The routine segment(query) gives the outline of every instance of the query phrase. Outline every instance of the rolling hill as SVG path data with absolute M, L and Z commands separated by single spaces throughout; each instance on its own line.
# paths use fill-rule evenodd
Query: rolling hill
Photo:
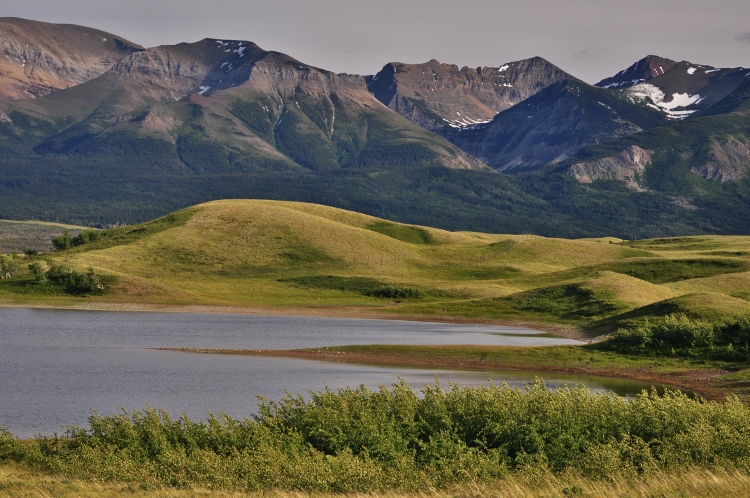
M 273 201 L 230 200 L 201 204 L 140 225 L 110 229 L 94 241 L 49 255 L 82 270 L 92 266 L 98 274 L 116 278 L 106 295 L 87 297 L 84 302 L 121 303 L 161 305 L 207 305 L 312 310 L 323 305 L 332 314 L 354 311 L 394 316 L 449 317 L 489 320 L 528 320 L 571 325 L 598 334 L 634 320 L 676 312 L 698 317 L 740 315 L 750 312 L 745 286 L 750 274 L 750 237 L 691 237 L 629 241 L 609 238 L 571 240 L 526 236 L 447 231 L 397 223 L 348 211 L 313 204 Z M 0 300 L 5 303 L 42 301 L 66 305 L 82 304 L 82 297 L 70 297 L 61 288 L 35 287 L 29 274 L 23 272 L 0 283 Z

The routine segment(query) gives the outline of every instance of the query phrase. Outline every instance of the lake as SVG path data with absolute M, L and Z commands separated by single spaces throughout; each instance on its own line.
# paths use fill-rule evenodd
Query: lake
M 153 406 L 165 408 L 174 418 L 185 412 L 190 418 L 205 418 L 207 411 L 218 414 L 223 411 L 236 418 L 248 417 L 256 410 L 259 395 L 274 400 L 281 398 L 286 390 L 296 394 L 328 388 L 389 385 L 400 376 L 415 389 L 433 383 L 438 375 L 442 386 L 452 382 L 468 385 L 486 383 L 489 377 L 495 382 L 521 386 L 534 380 L 534 372 L 487 372 L 344 364 L 288 358 L 202 354 L 151 350 L 158 347 L 184 348 L 286 349 L 354 344 L 416 344 L 420 345 L 473 344 L 527 346 L 581 344 L 525 328 L 384 320 L 215 314 L 119 312 L 10 308 L 0 308 L 0 422 L 18 437 L 64 432 L 63 425 L 84 425 L 92 409 L 103 415 Z M 571 375 L 543 374 L 549 386 L 583 383 L 594 391 L 610 391 L 630 396 L 649 386 L 639 382 Z

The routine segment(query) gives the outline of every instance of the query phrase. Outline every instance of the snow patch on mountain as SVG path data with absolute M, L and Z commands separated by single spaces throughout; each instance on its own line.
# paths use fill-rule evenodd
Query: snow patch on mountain
M 630 94 L 633 100 L 642 101 L 646 101 L 646 105 L 652 108 L 657 109 L 665 113 L 670 119 L 682 119 L 696 112 L 696 110 L 689 110 L 684 108 L 700 103 L 705 97 L 698 95 L 690 95 L 686 93 L 674 93 L 670 101 L 665 101 L 666 96 L 661 89 L 653 85 L 646 83 L 641 83 L 630 88 Z
M 475 120 L 467 116 L 466 117 L 462 116 L 460 119 L 451 120 L 443 118 L 447 125 L 454 128 L 461 129 L 467 129 L 471 128 L 488 123 L 492 120 L 490 119 L 483 119 Z M 461 116 L 460 112 L 457 112 L 458 115 Z
M 510 66 L 507 64 L 504 65 L 498 68 L 498 72 L 503 72 L 507 70 Z
M 697 68 L 691 67 L 687 69 L 687 73 L 690 75 L 692 75 L 696 72 Z
M 616 83 L 612 83 L 607 85 L 602 86 L 602 88 L 608 89 L 613 88 L 617 88 L 625 86 L 633 86 L 645 81 L 644 79 L 635 79 L 635 80 Z

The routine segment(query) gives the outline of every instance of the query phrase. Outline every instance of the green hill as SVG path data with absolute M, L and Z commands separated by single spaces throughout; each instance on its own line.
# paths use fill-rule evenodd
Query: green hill
M 83 273 L 89 266 L 108 283 L 104 295 L 72 296 L 59 286 L 34 284 L 23 260 L 17 275 L 0 283 L 0 301 L 8 303 L 51 303 L 89 306 L 92 302 L 161 305 L 204 305 L 308 310 L 323 307 L 330 313 L 351 312 L 409 316 L 518 321 L 570 325 L 600 333 L 613 330 L 619 323 L 681 311 L 697 317 L 736 316 L 750 312 L 745 283 L 750 281 L 750 237 L 709 236 L 629 242 L 611 238 L 569 240 L 532 236 L 458 232 L 401 224 L 353 212 L 313 204 L 273 201 L 229 200 L 197 205 L 151 222 L 107 230 L 83 244 L 51 254 L 50 263 L 38 258 L 44 267 L 64 263 Z

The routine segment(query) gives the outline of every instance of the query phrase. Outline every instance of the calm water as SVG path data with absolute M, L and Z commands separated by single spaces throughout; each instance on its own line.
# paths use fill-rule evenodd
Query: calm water
M 509 327 L 461 325 L 398 321 L 238 315 L 72 311 L 0 308 L 0 422 L 19 437 L 61 432 L 61 425 L 84 425 L 92 409 L 103 415 L 150 406 L 162 407 L 175 416 L 184 412 L 193 418 L 204 418 L 207 411 L 243 418 L 255 412 L 258 395 L 277 400 L 287 390 L 293 393 L 322 390 L 326 385 L 332 389 L 363 384 L 371 388 L 394 382 L 399 375 L 416 389 L 439 378 L 445 386 L 450 381 L 471 386 L 487 382 L 488 377 L 497 383 L 505 381 L 512 385 L 525 385 L 534 379 L 534 372 L 473 372 L 381 366 L 351 365 L 295 359 L 196 354 L 148 350 L 153 347 L 198 347 L 252 349 L 284 349 L 352 344 L 452 344 L 533 345 L 578 344 L 571 340 L 548 337 L 533 330 Z M 583 383 L 595 390 L 611 390 L 627 396 L 649 386 L 641 383 L 588 377 L 544 374 L 546 382 L 552 386 Z

